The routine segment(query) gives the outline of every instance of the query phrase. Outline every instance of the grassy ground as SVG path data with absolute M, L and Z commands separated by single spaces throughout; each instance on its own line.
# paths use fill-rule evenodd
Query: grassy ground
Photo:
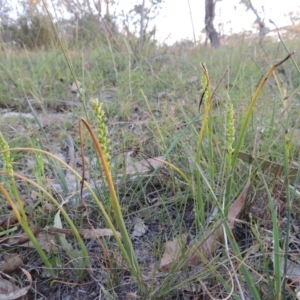
M 81 157 L 85 157 L 85 177 L 92 187 L 116 230 L 121 231 L 111 192 L 104 182 L 103 168 L 96 153 L 95 145 L 84 131 L 84 152 L 80 150 L 79 119 L 84 116 L 95 129 L 98 121 L 91 106 L 90 98 L 99 98 L 106 115 L 111 151 L 111 173 L 130 242 L 122 235 L 125 253 L 113 236 L 84 239 L 85 252 L 81 249 L 80 238 L 61 232 L 50 233 L 49 227 L 65 229 L 72 228 L 67 219 L 57 212 L 61 206 L 77 230 L 110 227 L 99 205 L 87 190 L 83 190 L 84 200 L 79 197 L 80 183 L 65 170 L 65 166 L 32 150 L 11 150 L 15 174 L 22 174 L 46 189 L 57 200 L 56 204 L 36 186 L 16 178 L 16 189 L 21 198 L 30 228 L 38 227 L 45 237 L 43 241 L 36 235 L 49 263 L 48 270 L 34 247 L 16 241 L 15 237 L 24 233 L 17 222 L 4 194 L 0 195 L 2 240 L 1 257 L 18 254 L 24 268 L 30 272 L 33 282 L 28 294 L 30 299 L 152 299 L 295 299 L 299 272 L 284 271 L 284 264 L 299 262 L 299 194 L 295 177 L 289 176 L 292 167 L 297 169 L 299 150 L 299 129 L 298 110 L 300 74 L 291 58 L 279 66 L 272 77 L 267 81 L 255 104 L 252 97 L 261 79 L 271 67 L 288 55 L 282 43 L 265 42 L 262 47 L 255 41 L 250 44 L 242 40 L 232 46 L 225 46 L 217 51 L 202 46 L 192 47 L 183 43 L 177 46 L 156 48 L 152 46 L 137 58 L 124 43 L 116 47 L 100 43 L 92 47 L 77 47 L 68 51 L 74 71 L 82 89 L 82 94 L 70 89 L 74 79 L 62 51 L 58 49 L 30 52 L 4 48 L 0 54 L 0 108 L 0 129 L 10 148 L 22 147 L 46 150 L 65 161 L 80 174 L 83 168 Z M 160 156 L 168 163 L 159 168 L 148 168 L 147 172 L 138 167 L 130 174 L 126 174 L 126 167 L 135 162 Z M 213 93 L 211 110 L 209 106 L 209 96 L 205 96 L 199 112 L 199 104 L 205 90 L 205 77 L 200 67 L 201 61 L 207 68 Z M 3 157 L 0 161 L 2 172 L 1 182 L 12 198 L 16 199 L 11 177 L 7 175 Z M 230 153 L 230 148 L 263 159 L 252 165 Z M 13 269 L 12 275 L 22 287 L 28 285 L 27 277 L 17 269 Z M 170 255 L 171 265 L 163 264 L 169 244 L 172 250 L 179 248 L 179 257 Z M 234 200 L 243 198 L 242 191 L 249 179 L 251 183 L 242 206 L 233 206 Z M 293 60 L 299 64 L 299 45 L 287 42 L 287 48 L 296 50 Z M 233 214 L 234 209 L 238 210 L 238 219 L 232 227 L 225 217 Z M 279 175 L 263 161 L 272 162 L 275 170 L 284 169 Z M 208 240 L 213 240 L 208 249 L 203 247 Z M 132 255 L 139 265 L 135 271 Z M 230 130 L 236 140 L 230 141 Z M 134 251 L 129 257 L 131 243 Z

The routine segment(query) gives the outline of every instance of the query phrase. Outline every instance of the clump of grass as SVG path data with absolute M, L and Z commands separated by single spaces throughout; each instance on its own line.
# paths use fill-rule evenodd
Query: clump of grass
M 6 189 L 0 182 L 0 190 L 3 195 L 8 203 L 12 208 L 15 215 L 20 225 L 25 232 L 39 254 L 45 265 L 48 269 L 49 273 L 54 277 L 54 271 L 52 270 L 52 266 L 41 246 L 36 239 L 32 231 L 27 218 L 22 201 L 21 201 L 14 177 L 14 173 L 11 159 L 9 146 L 0 131 L 0 155 L 1 153 L 3 158 L 4 164 L 4 171 L 1 172 L 1 174 L 8 177 L 8 179 L 6 182 Z M 16 202 L 11 199 L 16 198 Z
M 89 192 L 92 198 L 89 207 L 98 222 L 104 219 L 115 235 L 115 239 L 126 263 L 122 268 L 130 270 L 137 283 L 139 297 L 157 299 L 177 293 L 192 284 L 201 282 L 209 292 L 224 290 L 235 299 L 246 298 L 250 290 L 254 299 L 263 295 L 257 284 L 254 288 L 255 277 L 244 269 L 255 267 L 250 265 L 232 237 L 232 232 L 225 220 L 231 203 L 249 177 L 248 170 L 237 162 L 237 153 L 242 149 L 252 148 L 254 135 L 257 129 L 255 117 L 262 115 L 266 120 L 264 103 L 257 102 L 258 96 L 262 96 L 262 83 L 249 103 L 248 98 L 264 70 L 264 64 L 261 60 L 262 54 L 253 46 L 246 51 L 222 48 L 212 56 L 209 49 L 202 49 L 201 55 L 206 67 L 202 64 L 200 79 L 203 88 L 199 93 L 199 83 L 194 86 L 188 82 L 189 77 L 198 73 L 199 58 L 192 51 L 185 55 L 174 56 L 168 63 L 153 62 L 146 58 L 141 60 L 138 65 L 133 64 L 131 55 L 127 51 L 115 52 L 112 48 L 99 46 L 96 51 L 77 51 L 78 55 L 71 57 L 74 71 L 63 70 L 63 81 L 75 80 L 79 73 L 83 79 L 87 92 L 93 95 L 100 89 L 114 88 L 114 99 L 104 104 L 108 111 L 107 118 L 118 115 L 123 124 L 112 124 L 113 130 L 125 133 L 116 141 L 113 137 L 109 144 L 102 104 L 95 100 L 91 101 L 95 115 L 88 120 L 97 119 L 96 135 L 86 120 L 81 119 L 80 132 L 83 126 L 87 127 L 100 158 L 109 190 L 104 201 L 95 194 L 94 188 L 73 170 L 75 176 Z M 205 258 L 198 264 L 206 267 L 192 276 L 185 267 L 190 252 L 182 245 L 183 260 L 173 266 L 168 274 L 156 276 L 157 267 L 153 266 L 149 275 L 147 262 L 141 262 L 135 251 L 138 242 L 131 240 L 123 218 L 130 218 L 136 215 L 143 215 L 148 222 L 158 219 L 159 233 L 151 232 L 146 238 L 158 261 L 162 255 L 165 241 L 188 231 L 200 245 L 209 229 L 224 225 L 224 233 L 232 247 L 233 256 Z M 49 52 L 35 60 L 35 56 L 25 55 L 20 62 L 16 56 L 14 66 L 18 69 L 20 87 L 11 92 L 21 97 L 25 90 L 33 91 L 37 100 L 41 94 L 50 98 L 59 95 L 63 98 L 63 82 L 46 81 L 61 73 L 62 55 Z M 168 172 L 164 169 L 153 184 L 153 174 L 147 176 L 139 175 L 134 184 L 124 180 L 124 196 L 120 205 L 120 184 L 115 188 L 116 180 L 111 176 L 114 166 L 111 157 L 110 144 L 115 152 L 135 147 L 141 151 L 165 156 Z M 272 296 L 278 298 L 285 286 L 280 287 L 281 276 L 279 264 L 281 256 L 275 250 L 274 271 L 276 278 L 269 275 L 269 253 L 264 251 L 265 272 L 272 289 Z M 70 167 L 40 149 L 10 149 L 10 151 L 26 151 L 37 155 L 36 181 L 40 187 L 44 175 L 41 155 L 51 157 L 65 168 Z M 268 141 L 260 145 L 260 153 L 270 154 L 270 141 L 275 133 L 274 124 L 278 126 L 273 112 L 273 119 L 269 123 Z M 214 82 L 229 65 L 231 69 L 226 82 L 227 87 L 214 92 Z M 273 227 L 279 218 L 273 207 L 271 189 L 266 182 L 265 187 L 269 192 L 268 201 L 271 208 Z M 195 220 L 188 226 L 182 212 L 186 212 L 189 205 L 196 213 Z M 99 241 L 104 250 L 104 256 L 111 261 L 111 266 L 115 266 L 114 258 L 105 255 L 110 251 L 110 243 Z M 129 132 L 128 126 L 143 123 L 141 136 Z M 110 275 L 114 282 L 122 282 L 122 272 L 110 269 Z M 91 58 L 91 69 L 87 73 L 82 65 L 87 57 Z M 148 197 L 152 193 L 158 196 L 158 204 L 148 204 Z M 199 94 L 204 93 L 204 103 L 199 113 L 197 109 Z M 81 256 L 86 259 L 84 268 L 89 269 L 89 254 L 82 249 Z M 103 287 L 103 292 L 107 297 L 116 298 L 117 294 Z M 285 168 L 289 166 L 289 149 L 285 150 Z M 131 115 L 135 107 L 139 108 L 139 116 L 132 120 Z M 24 69 L 31 76 L 32 82 L 25 81 Z M 277 251 L 280 237 L 274 229 Z M 148 111 L 141 102 L 141 88 Z M 232 285 L 244 288 L 237 291 L 232 291 Z M 185 271 L 188 275 L 182 280 L 177 280 Z M 77 228 L 85 223 L 85 219 L 75 224 Z M 62 205 L 51 200 L 57 208 L 62 209 Z M 277 110 L 278 104 L 274 99 L 273 111 Z M 230 262 L 236 265 L 238 272 L 230 267 Z M 262 239 L 256 231 L 257 240 L 261 245 Z M 27 56 L 26 68 L 20 67 Z M 38 59 L 45 61 L 40 70 Z M 213 286 L 217 279 L 220 285 L 218 289 Z M 278 55 L 270 45 L 270 53 Z M 142 274 L 148 278 L 146 284 L 142 279 Z M 121 230 L 122 238 L 118 237 L 117 230 Z M 43 78 L 42 84 L 38 84 L 38 78 Z M 34 142 L 31 148 L 40 148 Z M 261 112 L 254 113 L 257 105 Z M 266 96 L 271 95 L 267 86 Z M 144 118 L 151 116 L 151 123 Z M 80 133 L 81 145 L 84 135 Z M 140 243 L 146 248 L 142 238 Z M 257 65 L 253 64 L 253 60 L 258 61 Z M 229 94 L 229 101 L 224 101 Z M 110 286 L 115 291 L 117 286 Z M 113 207 L 113 215 L 109 207 Z M 79 236 L 77 242 L 81 243 Z
M 196 180 L 192 189 L 195 193 L 196 220 L 203 226 L 207 221 L 206 212 L 212 201 L 214 206 L 218 209 L 218 215 L 214 217 L 221 220 L 226 220 L 229 207 L 232 201 L 232 192 L 240 182 L 236 177 L 237 169 L 237 155 L 242 148 L 249 122 L 254 110 L 255 104 L 260 94 L 265 83 L 277 67 L 291 57 L 292 53 L 271 68 L 267 74 L 261 81 L 253 95 L 251 103 L 246 111 L 236 143 L 234 143 L 235 137 L 234 112 L 233 107 L 229 100 L 227 111 L 226 124 L 227 124 L 225 133 L 226 139 L 225 146 L 227 159 L 220 166 L 218 175 L 220 182 L 225 182 L 225 191 L 223 197 L 222 206 L 214 188 L 213 177 L 210 172 L 214 168 L 213 165 L 216 160 L 216 156 L 211 156 L 209 149 L 214 149 L 213 140 L 217 140 L 217 137 L 213 139 L 210 124 L 211 104 L 213 99 L 207 70 L 203 65 L 202 68 L 206 77 L 203 81 L 205 85 L 204 92 L 204 115 L 202 119 L 200 131 L 198 133 L 198 140 L 196 154 Z M 244 263 L 241 264 L 241 269 L 248 288 L 254 298 L 259 300 L 259 291 L 255 286 L 253 277 Z M 232 233 L 226 221 L 223 221 L 224 233 L 231 245 L 235 256 L 241 263 L 243 261 L 243 255 L 236 242 L 232 237 Z M 281 293 L 280 279 L 276 279 L 273 292 L 276 297 L 280 297 Z M 276 256 L 274 267 L 276 278 L 282 278 L 279 274 L 279 256 Z M 239 287 L 239 296 L 245 300 L 243 285 L 236 276 L 235 278 Z M 216 266 L 203 258 L 204 262 L 207 266 L 211 273 Z M 171 280 L 172 275 L 183 265 L 177 264 L 171 272 L 167 280 Z M 277 244 L 279 241 L 279 234 L 275 227 L 275 223 L 273 223 L 274 231 L 274 236 Z M 167 287 L 163 284 L 166 290 L 162 289 L 160 296 L 167 292 Z M 231 288 L 224 283 L 224 288 L 229 292 Z M 273 221 L 278 220 L 277 216 L 272 214 Z M 217 277 L 223 284 L 220 274 L 217 272 Z M 272 207 L 274 213 L 274 204 L 270 203 Z M 203 145 L 203 141 L 206 141 L 206 146 Z M 219 151 L 213 150 L 214 154 Z M 209 152 L 204 152 L 206 148 Z M 201 245 L 201 236 L 199 242 Z M 234 259 L 229 257 L 230 261 Z
M 117 234 L 112 222 L 105 210 L 105 209 L 94 193 L 91 191 L 94 198 L 110 227 L 113 231 L 119 247 L 125 260 L 129 265 L 132 274 L 140 284 L 142 284 L 141 277 L 141 273 L 133 247 L 127 230 L 123 218 L 120 205 L 114 186 L 111 173 L 109 146 L 109 141 L 107 135 L 107 129 L 105 123 L 104 113 L 98 101 L 92 98 L 93 107 L 95 111 L 95 115 L 98 121 L 98 138 L 86 120 L 81 119 L 79 128 L 80 130 L 81 145 L 83 145 L 83 137 L 81 124 L 83 124 L 88 130 L 92 138 L 93 142 L 102 164 L 110 193 L 110 198 L 115 218 L 123 240 L 124 246 Z

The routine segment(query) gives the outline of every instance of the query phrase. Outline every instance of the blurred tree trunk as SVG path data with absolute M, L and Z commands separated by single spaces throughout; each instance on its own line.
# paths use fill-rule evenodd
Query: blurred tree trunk
M 215 16 L 215 9 L 216 1 L 214 0 L 205 0 L 205 29 L 208 37 L 213 48 L 219 48 L 220 44 L 218 33 L 214 27 L 213 23 Z
M 8 1 L 6 0 L 0 0 L 0 20 L 1 24 L 8 24 L 11 17 L 9 15 L 12 9 L 12 7 Z
M 161 10 L 165 0 L 149 0 L 147 1 L 143 0 L 139 0 L 139 4 L 135 4 L 126 16 L 124 16 L 123 22 L 124 28 L 128 36 L 133 37 L 129 43 L 133 51 L 135 58 L 139 60 L 142 57 L 140 56 L 145 54 L 145 50 L 150 48 L 148 46 L 152 44 L 151 40 L 155 43 L 154 39 L 156 31 L 156 26 L 154 22 L 153 22 Z M 151 30 L 150 26 L 153 26 Z M 134 40 L 134 46 L 132 43 Z
M 261 18 L 258 12 L 254 7 L 251 1 L 252 0 L 241 0 L 240 3 L 244 4 L 246 7 L 247 11 L 250 10 L 254 13 L 257 19 L 256 19 L 255 23 L 258 24 L 259 28 L 259 35 L 261 41 L 264 37 L 265 37 L 268 32 L 268 30 L 265 25 L 264 19 Z M 263 7 L 262 5 L 262 10 L 264 11 Z
M 145 19 L 145 0 L 143 0 L 143 1 L 140 8 L 140 32 L 139 39 L 140 47 L 144 40 L 145 30 L 144 32 L 145 27 L 144 23 Z

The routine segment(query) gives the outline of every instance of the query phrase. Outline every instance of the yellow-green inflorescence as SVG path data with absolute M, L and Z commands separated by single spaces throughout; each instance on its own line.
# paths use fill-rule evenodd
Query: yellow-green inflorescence
M 100 103 L 97 98 L 92 98 L 91 101 L 93 110 L 95 111 L 95 115 L 98 123 L 97 128 L 98 139 L 103 151 L 107 162 L 110 168 L 111 157 L 110 154 L 110 142 L 108 136 L 108 131 L 105 121 L 106 123 L 107 117 L 106 119 L 104 111 L 102 107 L 103 103 Z
M 233 153 L 234 151 L 233 145 L 235 138 L 235 133 L 234 114 L 234 110 L 232 102 L 229 100 L 228 104 L 227 117 L 226 135 L 227 135 L 226 141 L 227 143 L 227 150 L 230 157 Z
M 200 92 L 204 93 L 203 98 L 204 107 L 206 107 L 209 99 L 209 88 L 211 88 L 207 85 L 209 84 L 207 78 L 205 74 L 203 73 L 201 76 L 201 81 L 202 91 Z
M 1 132 L 0 133 L 0 151 L 5 151 L 5 152 L 2 153 L 3 160 L 4 162 L 4 170 L 11 176 L 13 176 L 13 171 L 12 160 L 10 154 L 10 152 L 4 150 L 9 150 L 9 146 L 5 139 L 4 138 Z

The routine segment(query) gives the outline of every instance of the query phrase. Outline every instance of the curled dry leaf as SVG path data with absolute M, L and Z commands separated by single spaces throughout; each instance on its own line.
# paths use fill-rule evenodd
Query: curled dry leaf
M 18 241 L 18 244 L 22 244 L 28 241 L 29 241 L 29 240 L 28 236 L 24 234 L 24 235 L 21 236 Z M 41 228 L 37 226 L 34 226 L 32 229 L 32 234 L 33 232 L 34 236 L 37 236 L 38 234 L 41 230 Z
M 223 232 L 221 222 L 210 231 L 208 233 L 205 237 L 203 237 L 204 242 L 202 242 L 200 246 L 191 245 L 193 246 L 191 248 L 193 252 L 188 261 L 188 265 L 193 266 L 197 264 L 202 257 L 206 258 L 216 250 L 218 249 L 221 243 L 223 236 Z M 232 229 L 234 225 L 235 220 L 238 214 L 240 213 L 244 206 L 247 194 L 250 184 L 250 178 L 247 182 L 239 197 L 235 201 L 230 207 L 228 213 L 228 224 L 230 229 Z
M 17 300 L 15 299 L 21 300 L 26 299 L 25 297 L 31 287 L 32 283 L 32 278 L 29 272 L 22 268 L 21 269 L 25 274 L 26 275 L 29 282 L 29 286 L 20 289 L 15 285 L 11 282 L 5 279 L 0 277 L 0 300 Z
M 250 184 L 250 180 L 249 178 L 244 188 L 239 196 L 231 206 L 228 212 L 228 223 L 231 230 L 234 226 L 235 220 L 238 214 L 240 213 L 244 206 L 248 191 Z
M 111 229 L 106 229 L 97 228 L 93 229 L 83 229 L 79 230 L 79 232 L 81 235 L 83 239 L 92 239 L 104 236 L 113 236 L 113 233 Z M 121 236 L 121 235 L 118 231 L 117 233 L 120 238 Z
M 140 218 L 136 218 L 134 223 L 135 223 L 133 231 L 131 235 L 132 238 L 136 237 L 140 237 L 144 235 L 148 229 L 147 225 L 145 225 L 144 221 Z
M 58 250 L 55 244 L 56 244 L 55 235 L 51 233 L 44 232 L 40 232 L 36 237 L 36 238 L 42 249 L 49 253 L 51 252 L 56 253 L 57 253 L 57 249 Z M 20 245 L 18 245 L 22 247 L 35 248 L 35 247 L 31 242 L 27 242 L 25 243 Z
M 113 236 L 113 233 L 111 229 L 94 228 L 92 229 L 84 229 L 78 230 L 80 234 L 83 239 L 91 239 L 100 237 L 105 236 Z M 52 233 L 52 234 L 56 233 L 60 233 L 65 234 L 69 236 L 74 236 L 74 232 L 70 229 L 59 228 L 55 227 L 49 227 L 48 226 L 47 231 Z M 121 236 L 121 235 L 118 231 L 117 233 L 120 238 Z
M 37 226 L 36 226 L 32 228 L 32 231 L 38 242 L 44 250 L 48 251 L 46 252 L 55 251 L 56 253 L 56 249 L 53 243 L 51 242 L 55 240 L 55 239 L 54 235 L 48 234 L 44 232 L 43 233 L 41 228 Z M 31 242 L 26 234 L 16 234 L 8 236 L 0 241 L 0 244 L 4 244 L 9 246 L 13 246 L 17 245 L 21 247 L 24 247 L 35 248 Z
M 13 254 L 9 255 L 5 255 L 4 260 L 5 261 L 0 268 L 0 271 L 4 273 L 11 273 L 13 272 L 20 267 L 23 263 L 23 262 L 19 255 L 17 254 Z
M 73 93 L 77 93 L 78 91 L 78 87 L 81 88 L 81 83 L 78 79 L 77 81 L 77 85 L 76 82 L 73 82 L 72 85 L 71 83 L 69 87 L 71 92 Z
M 126 300 L 140 299 L 140 297 L 136 294 L 138 293 L 132 292 L 128 293 L 126 296 Z
M 164 157 L 162 156 L 158 156 L 160 157 L 145 159 L 138 162 L 132 163 L 127 165 L 126 170 L 126 174 L 135 174 L 140 173 L 138 174 L 145 173 L 146 173 L 154 169 L 154 170 L 164 165 L 163 162 L 159 161 L 160 160 L 164 160 Z
M 36 238 L 39 244 L 41 245 L 42 249 L 49 253 L 52 252 L 57 254 L 56 239 L 56 234 L 64 234 L 73 237 L 74 235 L 73 231 L 69 229 L 60 228 L 52 227 L 48 227 L 47 230 L 41 230 L 36 234 Z M 93 229 L 82 229 L 78 231 L 83 239 L 91 239 L 100 237 L 105 236 L 113 236 L 113 233 L 111 229 L 106 229 L 97 228 Z M 26 234 L 22 238 L 24 242 L 22 243 L 19 242 L 20 238 L 19 236 L 15 238 L 10 238 L 9 241 L 4 241 L 9 245 L 13 245 L 17 244 L 22 247 L 35 248 L 33 244 L 27 239 Z M 118 236 L 121 237 L 121 233 L 117 232 Z
M 168 272 L 174 263 L 177 262 L 183 252 L 183 248 L 185 248 L 185 245 L 187 240 L 187 236 L 188 235 L 184 234 L 180 236 L 175 238 L 171 241 L 166 242 L 164 253 L 160 263 L 159 270 L 162 272 Z
M 192 251 L 192 255 L 191 256 L 188 260 L 188 265 L 191 266 L 195 266 L 203 256 L 204 257 L 206 258 L 213 252 L 217 249 L 219 248 L 222 236 L 222 229 L 221 222 L 219 222 L 214 228 L 207 233 L 207 235 L 202 238 L 200 246 L 197 246 L 193 244 L 189 247 Z
M 47 201 L 44 201 L 42 205 L 42 210 L 47 213 L 50 213 L 56 211 L 57 208 L 54 204 Z
M 18 222 L 17 219 L 13 213 L 7 216 L 1 216 L 0 219 L 0 231 L 2 231 L 6 230 L 10 228 L 16 224 Z

